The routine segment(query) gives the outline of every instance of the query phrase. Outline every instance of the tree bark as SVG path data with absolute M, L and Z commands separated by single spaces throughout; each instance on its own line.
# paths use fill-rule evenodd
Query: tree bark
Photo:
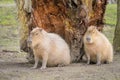
M 31 2 L 29 3 L 27 3 L 28 6 L 25 8 L 22 6 L 27 5 L 25 4 L 23 5 L 22 2 L 26 3 L 25 2 L 25 0 L 17 0 L 17 2 L 21 2 L 21 3 L 16 5 L 20 6 L 21 4 L 22 8 L 19 8 L 18 6 L 18 10 L 19 16 L 24 16 L 24 18 L 19 17 L 22 24 L 21 28 L 23 29 L 19 30 L 25 33 L 21 33 L 21 39 L 20 43 L 21 45 L 21 49 L 27 52 L 28 48 L 26 44 L 26 41 L 30 31 L 35 27 L 41 27 L 47 31 L 48 32 L 56 33 L 58 34 L 65 39 L 65 40 L 69 45 L 70 46 L 72 62 L 77 62 L 81 57 L 81 56 L 84 52 L 83 47 L 83 43 L 82 38 L 86 30 L 89 25 L 93 25 L 97 26 L 99 30 L 102 30 L 103 26 L 103 19 L 105 11 L 107 0 L 31 0 Z M 32 7 L 31 8 L 29 4 L 31 3 Z M 28 9 L 32 8 L 31 9 L 31 10 Z
M 117 24 L 115 30 L 113 44 L 115 53 L 116 52 L 120 52 L 120 0 L 117 0 Z
M 29 4 L 31 2 L 28 2 L 32 0 L 15 0 L 16 5 L 18 10 L 18 20 L 20 24 L 20 28 L 19 32 L 20 36 L 20 50 L 28 53 L 27 59 L 31 62 L 33 62 L 33 52 L 30 48 L 30 47 L 27 46 L 27 41 L 29 34 L 32 29 L 32 25 L 31 21 L 32 23 L 31 18 L 31 9 L 29 9 L 33 6 Z

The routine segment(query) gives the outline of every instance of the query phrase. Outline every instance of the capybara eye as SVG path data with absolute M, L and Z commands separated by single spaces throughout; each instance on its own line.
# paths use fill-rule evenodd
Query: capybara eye
M 38 33 L 35 33 L 35 35 L 38 35 Z
M 91 31 L 88 31 L 88 33 L 91 33 Z
M 31 32 L 30 35 L 34 35 L 35 34 Z

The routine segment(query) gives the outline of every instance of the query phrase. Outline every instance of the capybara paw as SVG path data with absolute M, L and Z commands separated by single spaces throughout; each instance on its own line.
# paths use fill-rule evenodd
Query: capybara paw
M 112 61 L 106 61 L 106 64 L 108 64 L 112 63 Z
M 47 67 L 41 67 L 40 69 L 42 70 L 46 68 Z
M 90 63 L 87 63 L 88 66 Z
M 100 66 L 102 64 L 100 63 L 96 63 L 97 66 Z
M 87 62 L 87 65 L 91 64 L 89 63 L 91 62 Z

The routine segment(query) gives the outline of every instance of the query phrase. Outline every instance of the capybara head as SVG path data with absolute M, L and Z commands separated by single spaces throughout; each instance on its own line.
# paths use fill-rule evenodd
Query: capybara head
M 37 27 L 33 29 L 30 34 L 31 39 L 35 38 L 39 38 L 43 37 L 46 33 L 46 31 L 45 31 L 41 28 Z
M 90 44 L 94 42 L 94 39 L 97 33 L 97 30 L 95 26 L 92 26 L 88 27 L 88 28 L 85 34 L 84 39 L 86 43 L 90 43 Z

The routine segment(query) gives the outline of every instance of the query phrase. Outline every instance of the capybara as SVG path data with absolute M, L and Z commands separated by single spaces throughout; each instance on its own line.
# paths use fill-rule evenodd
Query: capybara
M 53 33 L 49 33 L 44 30 L 41 28 L 36 27 L 36 28 L 33 29 L 30 34 L 32 42 L 32 47 L 34 54 L 35 63 L 33 67 L 33 68 L 37 68 L 37 66 L 40 59 L 42 62 L 42 64 L 41 69 L 45 69 L 47 65 L 48 66 L 64 66 L 70 64 L 70 50 L 66 42 L 58 35 Z
M 113 60 L 113 49 L 111 44 L 107 38 L 106 39 L 105 35 L 98 31 L 96 27 L 95 26 L 92 26 L 88 27 L 88 28 L 85 34 L 83 39 L 84 43 L 84 47 L 87 59 L 87 64 L 90 64 L 90 60 L 91 62 L 95 62 L 97 65 L 101 65 L 100 64 L 105 62 L 108 63 L 112 62 Z

